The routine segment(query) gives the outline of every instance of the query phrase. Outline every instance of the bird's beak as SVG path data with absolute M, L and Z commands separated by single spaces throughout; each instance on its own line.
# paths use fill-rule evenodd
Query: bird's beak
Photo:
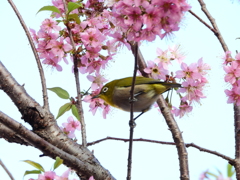
M 99 98 L 100 94 L 97 95 L 92 97 L 91 99 Z

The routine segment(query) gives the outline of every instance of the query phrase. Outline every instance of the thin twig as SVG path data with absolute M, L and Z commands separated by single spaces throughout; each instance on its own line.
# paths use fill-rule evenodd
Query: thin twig
M 199 3 L 201 7 L 201 9 L 205 14 L 211 23 L 216 32 L 215 34 L 214 32 L 215 35 L 218 39 L 221 44 L 224 51 L 225 52 L 229 50 L 227 45 L 224 40 L 219 30 L 215 20 L 209 12 L 206 7 L 206 5 L 203 0 L 198 0 Z
M 38 68 L 40 75 L 41 82 L 42 86 L 43 97 L 44 109 L 48 110 L 49 112 L 49 108 L 48 97 L 47 90 L 46 81 L 43 69 L 36 49 L 30 34 L 28 29 L 23 19 L 15 5 L 12 0 L 8 0 L 9 3 L 13 9 L 17 16 L 26 34 L 28 39 L 34 55 L 35 57 Z
M 231 164 L 233 164 L 235 163 L 234 159 L 231 158 L 227 156 L 216 151 L 210 150 L 199 146 L 193 143 L 186 143 L 185 145 L 187 148 L 192 147 L 204 152 L 218 156 L 226 160 Z M 146 139 L 142 138 L 137 138 L 139 139 L 133 139 L 133 141 L 140 142 L 146 142 L 159 144 L 170 145 L 176 145 L 176 143 L 172 142 L 161 141 L 155 140 Z M 109 137 L 105 137 L 107 138 L 99 139 L 99 140 L 88 143 L 87 146 L 89 146 L 94 145 L 107 140 L 115 140 L 119 141 L 128 142 L 129 140 L 130 139 L 121 138 Z
M 76 52 L 76 47 L 73 38 L 72 32 L 67 23 L 66 26 L 69 34 L 69 36 L 73 50 L 74 68 L 74 72 L 76 85 L 77 93 L 77 107 L 80 118 L 81 127 L 82 139 L 82 144 L 85 148 L 87 143 L 86 136 L 86 126 L 84 118 L 84 112 L 83 110 L 81 98 L 82 98 L 81 93 L 80 83 L 79 76 L 79 72 L 77 66 L 78 59 L 77 58 L 75 54 Z M 63 1 L 65 12 L 65 14 L 67 14 L 67 10 L 66 1 L 64 0 Z
M 227 156 L 216 151 L 208 150 L 210 149 L 203 148 L 193 143 L 187 143 L 186 145 L 187 149 L 189 147 L 193 147 L 201 151 L 206 152 L 210 154 L 212 154 L 220 157 L 226 160 L 231 164 L 234 164 L 235 162 L 235 160 Z
M 0 164 L 6 172 L 10 178 L 12 180 L 14 180 L 14 178 L 11 173 L 4 164 L 1 160 L 0 158 Z
M 134 129 L 136 124 L 135 124 L 133 115 L 134 99 L 134 91 L 136 75 L 137 71 L 138 53 L 138 44 L 139 43 L 135 42 L 134 47 L 134 53 L 133 51 L 135 61 L 134 62 L 134 70 L 133 75 L 132 84 L 130 92 L 130 101 L 131 105 L 130 108 L 130 122 L 129 120 L 130 130 L 129 147 L 128 161 L 127 176 L 127 180 L 131 180 L 132 158 L 132 153 L 133 139 L 133 135 Z
M 214 34 L 219 33 L 217 31 L 208 24 L 198 16 L 192 11 L 190 9 L 188 12 L 198 19 L 198 20 L 211 30 Z

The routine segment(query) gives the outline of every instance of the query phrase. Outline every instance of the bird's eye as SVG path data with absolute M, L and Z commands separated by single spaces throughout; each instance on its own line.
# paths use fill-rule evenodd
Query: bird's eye
M 106 88 L 105 86 L 102 91 L 105 92 L 109 91 L 108 90 L 107 86 Z

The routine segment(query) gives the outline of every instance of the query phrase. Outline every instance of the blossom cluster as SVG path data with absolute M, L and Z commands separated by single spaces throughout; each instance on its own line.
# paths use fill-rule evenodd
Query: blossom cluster
M 76 130 L 80 131 L 81 129 L 81 125 L 79 121 L 75 120 L 74 119 L 71 115 L 67 120 L 68 122 L 63 123 L 62 126 L 64 127 L 60 127 L 63 132 L 70 138 L 75 138 L 75 130 Z
M 82 2 L 82 6 L 66 14 L 62 0 L 52 0 L 52 4 L 59 9 L 60 13 L 53 12 L 51 18 L 45 19 L 42 23 L 40 30 L 37 32 L 31 28 L 30 30 L 38 51 L 43 63 L 53 67 L 62 72 L 62 67 L 59 62 L 63 61 L 68 64 L 68 56 L 75 61 L 80 72 L 83 74 L 87 73 L 88 80 L 92 82 L 91 89 L 93 94 L 100 90 L 106 81 L 101 74 L 101 70 L 106 68 L 109 60 L 112 60 L 118 48 L 124 45 L 130 50 L 130 46 L 129 41 L 153 41 L 157 34 L 161 38 L 174 31 L 179 30 L 179 24 L 184 14 L 190 7 L 185 0 L 163 0 L 159 1 L 155 0 L 147 1 L 131 0 L 109 1 L 105 2 L 100 0 L 89 0 L 85 3 Z M 103 114 L 105 118 L 110 106 L 100 100 L 94 99 L 87 97 L 83 100 L 90 103 L 90 110 L 94 114 L 99 107 L 104 109 Z M 164 79 L 167 72 L 165 60 L 161 59 L 159 54 L 158 65 L 158 69 L 166 69 L 155 77 Z M 71 15 L 79 18 L 67 18 Z M 148 66 L 155 66 L 150 61 Z M 75 0 L 70 0 L 67 2 L 78 2 Z M 73 42 L 69 39 L 71 33 Z M 174 48 L 171 53 L 174 57 Z M 147 72 L 152 71 L 146 69 Z
M 43 21 L 39 31 L 37 32 L 33 29 L 29 29 L 32 34 L 33 39 L 36 45 L 36 48 L 39 53 L 40 60 L 41 59 L 43 59 L 42 63 L 45 64 L 49 65 L 56 68 L 58 71 L 62 71 L 62 67 L 59 64 L 62 59 L 67 65 L 68 63 L 67 58 L 67 54 L 72 48 L 71 44 L 69 42 L 69 38 L 59 37 L 59 33 L 58 32 L 61 28 L 62 27 L 58 26 L 56 21 L 51 18 L 48 18 Z
M 176 60 L 180 63 L 182 62 L 185 57 L 183 54 L 181 54 L 179 50 L 180 46 L 181 45 L 176 45 L 172 47 L 170 47 L 164 51 L 159 48 L 157 48 L 157 59 L 156 57 L 154 61 L 149 61 L 147 62 L 147 66 L 144 70 L 144 72 L 150 75 L 151 75 L 152 78 L 157 79 L 166 80 L 166 77 L 169 73 L 168 69 L 170 64 L 171 64 L 171 61 Z
M 208 82 L 206 78 L 207 71 L 210 70 L 210 66 L 203 62 L 202 58 L 199 59 L 197 63 L 193 63 L 188 66 L 187 64 L 183 62 L 185 57 L 179 50 L 179 45 L 171 47 L 164 51 L 159 48 L 157 50 L 157 58 L 153 61 L 148 61 L 148 66 L 144 70 L 145 73 L 149 74 L 152 78 L 156 79 L 160 79 L 164 81 L 174 80 L 177 78 L 183 80 L 182 87 L 177 90 L 181 98 L 181 102 L 179 108 L 173 107 L 172 113 L 176 116 L 182 117 L 187 113 L 192 111 L 193 107 L 191 106 L 193 102 L 200 102 L 200 99 L 205 98 L 203 91 L 204 87 Z M 173 60 L 177 60 L 180 65 L 182 70 L 178 70 L 175 76 L 173 77 L 169 75 L 169 66 Z
M 120 28 L 120 31 L 124 33 L 126 37 L 129 41 L 140 41 L 144 40 L 151 41 L 155 40 L 157 34 L 161 39 L 168 34 L 179 30 L 179 24 L 185 12 L 189 10 L 192 7 L 184 0 L 151 0 L 152 1 L 144 0 L 123 0 L 115 2 L 111 14 L 112 15 L 111 20 L 116 27 Z
M 102 109 L 102 114 L 104 119 L 106 119 L 106 115 L 108 114 L 110 110 L 110 106 L 109 105 L 105 103 L 105 101 L 99 98 L 96 98 L 92 99 L 92 97 L 99 94 L 101 89 L 99 88 L 94 91 L 93 91 L 91 95 L 88 95 L 84 97 L 83 101 L 86 102 L 90 103 L 89 108 L 90 106 L 90 110 L 88 111 L 91 111 L 94 116 L 98 108 Z
M 225 93 L 228 97 L 228 99 L 227 103 L 234 103 L 238 106 L 240 106 L 240 53 L 237 53 L 234 60 L 234 58 L 231 58 L 231 52 L 229 51 L 227 51 L 224 56 L 223 58 L 224 60 L 224 64 L 223 68 L 226 73 L 225 78 L 224 78 L 226 83 L 227 82 L 231 85 L 231 89 L 230 90 L 226 89 L 225 92 Z
M 178 116 L 182 117 L 186 112 L 190 112 L 192 110 L 192 106 L 189 106 L 194 102 L 200 103 L 201 99 L 206 97 L 203 93 L 204 86 L 208 83 L 208 81 L 206 77 L 208 69 L 209 71 L 211 67 L 207 64 L 203 62 L 202 58 L 200 58 L 197 63 L 193 63 L 189 65 L 188 66 L 185 62 L 181 64 L 181 68 L 182 70 L 177 71 L 175 77 L 181 79 L 185 80 L 184 81 L 181 88 L 176 92 L 181 93 L 183 93 L 186 95 L 184 96 L 181 95 L 181 104 L 179 108 L 180 109 L 174 109 L 173 113 L 174 112 L 176 116 Z

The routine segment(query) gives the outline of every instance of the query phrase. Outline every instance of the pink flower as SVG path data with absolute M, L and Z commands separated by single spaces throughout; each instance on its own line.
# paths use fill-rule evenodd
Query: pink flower
M 224 60 L 223 64 L 227 65 L 228 63 L 232 61 L 231 55 L 231 51 L 226 51 L 222 58 Z
M 80 131 L 81 130 L 81 126 L 80 122 L 76 120 L 76 122 L 72 116 L 69 116 L 67 120 L 68 122 L 69 123 L 64 123 L 62 124 L 64 128 L 68 131 L 72 131 L 79 130 Z
M 46 59 L 41 62 L 44 64 L 46 64 L 56 68 L 58 71 L 62 71 L 62 67 L 57 63 L 59 62 L 58 57 L 54 56 L 56 57 L 53 57 L 47 54 L 43 54 L 45 58 Z
M 225 90 L 225 94 L 228 96 L 228 100 L 227 103 L 236 103 L 238 107 L 239 105 L 240 107 L 240 80 L 238 80 L 231 90 Z
M 106 119 L 106 115 L 108 114 L 110 110 L 110 106 L 108 104 L 104 103 L 103 111 L 102 114 L 104 119 Z
M 152 26 L 155 26 L 158 22 L 161 16 L 161 13 L 159 13 L 159 10 L 152 5 L 148 5 L 146 8 L 146 14 L 143 15 L 143 22 L 146 24 L 147 28 L 152 28 Z M 158 30 L 159 32 L 159 27 Z
M 60 127 L 60 128 L 63 132 L 65 134 L 70 138 L 73 139 L 71 138 L 75 138 L 75 132 L 73 131 L 67 131 L 64 127 Z
M 91 180 L 95 180 L 93 176 L 92 176 L 88 179 Z
M 159 48 L 157 48 L 157 55 L 158 55 L 156 59 L 155 58 L 155 62 L 162 64 L 163 68 L 167 70 L 168 69 L 168 65 L 171 64 L 170 59 L 167 54 L 168 52 L 168 50 L 166 50 L 164 51 Z
M 208 170 L 206 171 L 204 171 L 204 172 L 200 174 L 199 180 L 205 180 L 205 178 L 209 179 L 207 175 Z
M 188 80 L 182 83 L 182 88 L 178 89 L 177 93 L 178 92 L 182 93 L 186 93 L 186 96 L 185 96 L 180 100 L 185 101 L 189 100 L 190 102 L 193 101 L 200 102 L 201 97 L 202 98 L 205 98 L 202 91 L 204 89 L 202 88 L 204 84 L 202 84 L 202 83 L 198 81 L 194 81 L 193 79 L 186 79 Z
M 188 103 L 186 102 L 180 104 L 183 104 L 181 105 L 180 105 L 179 109 L 178 109 L 174 107 L 173 114 L 175 114 L 175 116 L 179 116 L 181 118 L 182 117 L 187 113 L 191 112 L 193 108 L 192 106 L 188 105 Z
M 205 63 L 204 64 L 202 58 L 200 58 L 197 63 L 198 72 L 202 75 L 202 76 L 207 74 L 207 70 L 210 70 L 211 69 L 209 65 Z
M 227 74 L 225 76 L 225 82 L 230 82 L 228 83 L 234 84 L 240 76 L 240 70 L 239 65 L 237 61 L 232 61 L 230 66 L 228 65 L 226 65 L 223 67 L 225 71 Z
M 38 35 L 37 35 L 35 30 L 30 28 L 29 29 L 33 39 L 34 43 L 38 43 L 38 39 L 39 39 Z
M 86 45 L 90 45 L 94 48 L 101 45 L 102 43 L 105 39 L 104 35 L 96 28 L 90 28 L 84 31 L 85 32 L 80 33 L 80 35 L 84 44 Z
M 126 17 L 124 19 L 124 23 L 128 26 L 132 26 L 132 27 L 135 31 L 139 31 L 142 25 L 142 18 L 141 13 L 142 13 L 140 8 L 139 7 L 135 7 L 129 6 L 128 7 L 123 9 L 122 13 L 126 15 Z
M 107 80 L 102 76 L 98 73 L 96 71 L 95 76 L 89 75 L 87 76 L 88 80 L 92 82 L 91 88 L 93 89 L 91 90 L 95 90 L 99 88 L 100 87 L 102 87 L 103 83 L 107 82 Z
M 60 37 L 59 41 L 55 40 L 51 40 L 47 46 L 46 48 L 49 49 L 47 48 L 51 48 L 52 53 L 53 53 L 57 56 L 58 56 L 59 59 L 62 59 L 64 57 L 65 53 L 66 52 L 70 51 L 72 48 L 72 46 L 70 44 L 66 43 L 64 43 L 64 40 L 66 40 L 62 37 Z
M 38 176 L 38 180 L 54 180 L 55 174 L 56 176 L 55 172 L 51 171 L 47 171 L 45 172 L 43 173 L 45 174 L 39 174 Z
M 240 53 L 238 53 L 237 55 L 236 53 L 235 59 L 239 61 L 240 61 Z
M 110 106 L 105 103 L 104 100 L 100 99 L 101 98 L 96 98 L 92 99 L 92 97 L 98 94 L 99 94 L 101 89 L 98 89 L 94 91 L 93 90 L 92 95 L 88 95 L 84 97 L 83 101 L 86 102 L 90 103 L 89 108 L 90 106 L 90 110 L 88 111 L 91 111 L 94 116 L 98 108 L 103 109 L 103 113 L 102 114 L 104 119 L 106 118 L 106 114 L 110 111 Z
M 179 79 L 183 78 L 200 80 L 201 79 L 201 75 L 198 70 L 198 64 L 196 63 L 189 64 L 191 65 L 189 67 L 186 63 L 182 63 L 181 65 L 181 69 L 183 69 L 176 72 L 176 78 L 181 78 Z
M 94 60 L 92 61 L 88 64 L 85 72 L 88 72 L 90 74 L 94 72 L 94 71 L 98 73 L 100 72 L 100 68 L 103 69 L 105 69 L 105 67 L 108 61 L 104 60 Z
M 185 56 L 179 52 L 180 45 L 174 45 L 173 47 L 169 47 L 168 50 L 170 53 L 170 59 L 175 60 L 177 60 L 181 65 L 182 62 L 185 58 Z
M 63 123 L 62 126 L 64 127 L 60 127 L 63 132 L 68 135 L 69 138 L 74 138 L 75 136 L 75 130 L 79 130 L 79 131 L 81 130 L 81 126 L 80 122 L 76 120 L 75 122 L 72 116 L 70 116 L 67 120 L 68 121 L 67 123 Z
M 69 169 L 68 169 L 60 176 L 55 175 L 55 180 L 69 180 L 69 178 L 68 177 L 71 171 L 70 167 Z
M 43 29 L 45 31 L 52 31 L 50 30 L 58 31 L 62 28 L 56 24 L 58 23 L 51 18 L 48 19 L 45 19 L 42 23 L 41 27 L 40 25 L 41 29 Z
M 168 73 L 168 71 L 162 67 L 163 66 L 159 63 L 157 66 L 153 61 L 149 61 L 147 62 L 148 66 L 148 67 L 144 69 L 144 73 L 145 72 L 149 74 L 151 74 L 152 78 L 157 79 L 161 79 L 166 80 L 166 76 Z
M 150 42 L 154 41 L 156 39 L 156 35 L 160 36 L 161 38 L 161 33 L 157 27 L 151 26 L 153 27 L 148 27 L 142 30 L 140 35 L 139 37 L 135 37 L 136 42 L 137 41 L 146 40 Z

